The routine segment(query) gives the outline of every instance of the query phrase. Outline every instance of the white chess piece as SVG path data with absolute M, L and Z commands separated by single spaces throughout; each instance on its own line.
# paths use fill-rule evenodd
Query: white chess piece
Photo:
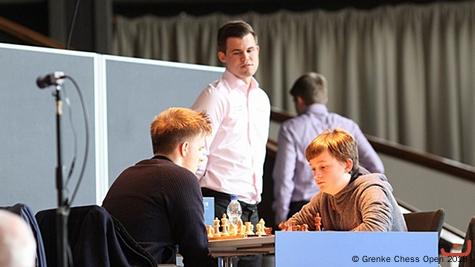
M 254 227 L 251 222 L 245 222 L 246 232 L 247 235 L 254 235 L 253 229 Z
M 214 236 L 214 230 L 212 226 L 208 225 L 206 225 L 207 231 L 207 235 L 209 239 L 213 238 Z
M 214 229 L 213 237 L 219 237 L 221 236 L 220 229 L 219 230 L 220 226 L 219 219 L 216 217 L 213 221 L 213 231 Z
M 222 235 L 224 236 L 228 236 L 229 234 L 229 220 L 227 218 L 226 214 L 223 214 L 222 219 L 221 217 L 221 221 Z
M 257 225 L 256 226 L 256 233 L 258 236 L 267 235 L 265 231 L 265 221 L 261 218 Z

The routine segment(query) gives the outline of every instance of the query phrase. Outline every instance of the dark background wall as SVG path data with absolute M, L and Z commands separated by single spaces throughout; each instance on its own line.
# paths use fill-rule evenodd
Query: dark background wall
M 282 0 L 278 1 L 272 0 L 80 0 L 75 26 L 71 36 L 71 49 L 103 53 L 109 53 L 112 34 L 114 15 L 121 15 L 129 17 L 136 17 L 148 14 L 152 14 L 160 16 L 172 16 L 184 12 L 194 15 L 202 15 L 214 12 L 220 12 L 230 14 L 237 14 L 250 11 L 262 13 L 268 13 L 283 9 L 298 11 L 315 9 L 332 10 L 338 10 L 347 8 L 370 9 L 382 6 L 404 4 L 408 3 L 425 4 L 444 1 L 438 0 L 316 0 L 311 1 L 299 0 Z M 50 37 L 66 45 L 71 23 L 74 13 L 74 8 L 78 0 L 0 0 L 0 15 Z M 23 44 L 22 42 L 13 40 L 0 34 L 0 42 Z
M 439 0 L 362 0 L 358 1 L 352 0 L 284 0 L 277 1 L 273 0 L 199 0 L 192 1 L 182 0 L 155 0 L 141 1 L 117 0 L 113 1 L 114 13 L 132 17 L 139 16 L 148 13 L 164 16 L 175 15 L 184 12 L 195 15 L 201 15 L 213 12 L 221 12 L 229 14 L 237 14 L 250 11 L 255 11 L 261 13 L 268 13 L 283 9 L 295 11 L 300 11 L 314 9 L 337 10 L 351 7 L 361 9 L 369 9 L 384 5 L 396 5 L 406 3 L 417 3 L 421 4 L 435 2 Z
M 48 35 L 48 17 L 49 15 L 47 3 L 46 1 L 28 1 L 0 0 L 0 16 L 11 20 L 23 25 L 35 31 Z

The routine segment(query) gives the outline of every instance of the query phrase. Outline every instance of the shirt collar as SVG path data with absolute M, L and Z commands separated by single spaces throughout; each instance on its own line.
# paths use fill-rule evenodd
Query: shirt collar
M 307 113 L 316 114 L 324 114 L 328 113 L 328 111 L 327 107 L 323 104 L 322 104 L 315 103 L 309 106 L 308 106 L 305 112 Z
M 158 159 L 167 160 L 171 162 L 173 162 L 171 159 L 166 156 L 157 154 L 155 155 L 154 155 L 152 159 Z
M 255 78 L 253 77 L 251 78 L 251 82 L 249 87 L 247 86 L 245 82 L 237 77 L 233 74 L 227 70 L 223 73 L 223 78 L 229 86 L 231 88 L 235 89 L 239 89 L 246 92 L 248 89 L 250 90 L 259 88 L 259 84 Z

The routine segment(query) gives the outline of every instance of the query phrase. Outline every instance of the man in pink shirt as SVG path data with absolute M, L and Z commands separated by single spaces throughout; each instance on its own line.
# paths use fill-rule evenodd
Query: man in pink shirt
M 225 65 L 226 69 L 221 78 L 215 81 L 205 88 L 194 104 L 193 109 L 206 112 L 212 122 L 212 135 L 207 139 L 206 148 L 207 160 L 203 163 L 204 169 L 199 177 L 203 195 L 215 197 L 215 215 L 220 217 L 225 213 L 232 194 L 237 195 L 243 209 L 242 220 L 256 224 L 259 218 L 257 210 L 257 205 L 261 200 L 263 167 L 269 128 L 270 108 L 270 102 L 268 97 L 253 77 L 258 68 L 259 60 L 259 47 L 257 43 L 257 36 L 251 26 L 243 21 L 232 21 L 223 25 L 218 32 L 218 59 Z M 239 260 L 239 266 L 260 266 L 260 260 L 253 259 L 251 264 L 244 264 L 244 260 Z

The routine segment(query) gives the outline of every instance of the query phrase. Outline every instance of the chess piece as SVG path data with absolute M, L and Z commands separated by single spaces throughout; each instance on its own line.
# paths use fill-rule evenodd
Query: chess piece
M 208 225 L 206 226 L 207 230 L 207 235 L 209 240 L 210 239 L 214 237 L 214 230 L 212 226 Z
M 294 222 L 289 222 L 288 225 L 289 231 L 296 231 L 297 229 L 297 224 L 296 226 Z
M 296 230 L 296 226 L 294 222 L 290 222 L 289 225 L 290 231 L 295 231 Z
M 256 225 L 256 235 L 261 236 L 266 235 L 265 231 L 264 227 L 265 228 L 264 224 L 261 218 L 261 222 L 260 220 Z
M 267 236 L 268 235 L 272 235 L 272 229 L 273 231 L 272 227 L 265 227 L 264 230 Z
M 243 237 L 247 236 L 246 235 L 246 227 L 241 219 L 239 218 L 237 222 L 237 234 L 238 234 Z
M 288 229 L 287 221 L 282 221 L 284 222 L 279 223 L 278 228 L 282 231 L 287 231 Z
M 258 224 L 260 223 L 256 224 L 256 235 L 261 236 L 262 228 L 260 224 Z
M 254 227 L 251 222 L 245 222 L 246 232 L 247 235 L 254 235 L 253 229 Z
M 292 231 L 293 229 L 293 223 L 290 221 L 285 221 L 279 224 L 279 228 L 283 231 Z
M 221 219 L 221 221 L 222 235 L 226 235 L 225 236 L 229 235 L 229 220 L 228 220 L 226 215 L 224 212 Z
M 302 231 L 309 231 L 308 228 L 309 228 L 307 224 L 303 224 L 301 230 Z
M 243 225 L 242 219 L 241 221 L 240 217 L 237 221 L 236 225 L 238 233 L 239 232 L 241 232 L 241 229 Z
M 261 225 L 265 226 L 265 222 L 263 218 L 261 218 L 258 223 L 263 224 Z
M 218 218 L 216 217 L 213 221 L 213 237 L 219 237 L 221 236 L 220 229 L 219 230 L 220 226 L 220 222 Z
M 321 231 L 321 218 L 319 213 L 317 211 L 317 216 L 315 218 L 315 231 Z
M 230 225 L 229 223 L 229 235 L 232 236 L 237 236 L 238 232 L 237 227 L 238 226 L 231 223 Z

